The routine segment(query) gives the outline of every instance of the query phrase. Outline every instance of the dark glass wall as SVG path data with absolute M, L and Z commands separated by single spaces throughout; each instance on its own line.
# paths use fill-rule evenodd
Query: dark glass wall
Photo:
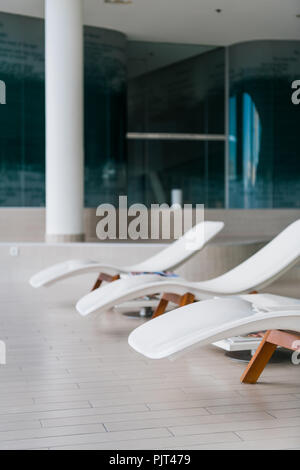
M 85 27 L 85 135 L 85 206 L 90 207 L 95 207 L 104 202 L 118 203 L 118 195 L 126 193 L 126 141 L 127 117 L 126 108 L 127 104 L 126 93 L 127 68 L 126 55 L 126 39 L 124 35 L 115 31 L 105 30 L 99 28 Z
M 141 75 L 128 81 L 128 130 L 135 132 L 199 133 L 224 134 L 224 105 L 225 99 L 224 92 L 225 56 L 223 47 L 211 51 L 202 53 L 185 60 L 181 60 L 170 65 Z
M 182 189 L 184 203 L 203 203 L 210 207 L 224 207 L 224 184 L 225 178 L 224 167 L 224 141 L 198 141 L 176 138 L 176 134 L 204 134 L 223 135 L 225 126 L 224 120 L 225 90 L 224 84 L 225 70 L 225 54 L 223 48 L 208 50 L 196 51 L 195 46 L 190 50 L 194 57 L 174 61 L 175 54 L 169 44 L 168 51 L 174 62 L 169 65 L 159 67 L 147 73 L 140 64 L 140 74 L 128 81 L 128 130 L 137 133 L 167 133 L 171 135 L 167 141 L 163 139 L 141 141 L 137 138 L 129 142 L 128 151 L 128 189 L 130 202 L 138 200 L 147 204 L 162 202 L 170 203 L 171 189 Z M 179 48 L 178 54 L 190 53 Z M 160 45 L 166 57 L 165 45 Z M 149 65 L 154 68 L 154 57 Z M 156 63 L 163 62 L 157 58 Z
M 188 204 L 204 204 L 208 207 L 224 208 L 224 187 L 225 183 L 224 174 L 224 142 L 180 141 L 173 140 L 168 141 L 160 140 L 146 142 L 142 140 L 133 140 L 129 142 L 128 153 L 128 200 L 130 204 L 139 201 L 149 206 L 155 203 L 164 203 L 171 204 L 171 189 L 182 189 L 183 203 Z
M 299 137 L 300 115 L 300 107 L 293 104 L 291 100 L 292 91 L 291 86 L 293 80 L 300 78 L 300 41 L 252 41 L 252 42 L 235 45 L 229 48 L 230 79 L 230 114 L 229 191 L 230 208 L 271 208 L 300 207 L 300 141 Z
M 180 188 L 183 192 L 183 203 L 204 203 L 208 207 L 224 207 L 226 198 L 224 142 L 212 139 L 203 141 L 177 140 L 175 133 L 223 135 L 225 131 L 225 48 L 195 45 L 130 42 L 119 32 L 85 26 L 85 205 L 93 208 L 103 202 L 117 203 L 119 194 L 128 194 L 130 202 L 143 202 L 147 204 L 170 201 L 171 190 Z M 300 41 L 254 41 L 228 47 L 230 77 L 229 118 L 230 131 L 229 141 L 228 206 L 232 208 L 269 208 L 300 207 L 300 140 L 298 136 L 300 107 L 291 103 L 291 81 L 300 79 Z M 0 106 L 0 206 L 43 206 L 45 202 L 45 116 L 44 21 L 37 19 L 0 13 L 0 79 L 6 83 L 8 104 Z M 167 133 L 175 135 L 173 140 L 129 140 L 126 145 L 126 129 L 134 133 Z M 128 100 L 125 92 L 128 85 Z
M 7 105 L 0 105 L 0 206 L 44 206 L 45 192 L 44 176 L 45 168 L 44 156 L 45 150 L 45 124 L 44 115 L 45 111 L 44 68 L 44 52 L 43 23 L 39 20 L 0 13 L 0 79 L 6 83 Z
M 7 95 L 7 104 L 0 107 L 0 206 L 43 206 L 45 202 L 45 104 L 44 21 L 37 19 L 15 15 L 0 13 L 0 79 L 6 83 Z M 85 66 L 85 202 L 87 206 L 95 206 L 107 199 L 112 200 L 112 195 L 126 191 L 125 143 L 126 121 L 126 38 L 120 33 L 99 28 L 85 27 L 84 32 Z

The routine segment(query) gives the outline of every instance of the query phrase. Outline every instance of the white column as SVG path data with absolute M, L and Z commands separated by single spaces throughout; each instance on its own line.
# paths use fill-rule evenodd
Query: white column
M 84 239 L 83 212 L 84 177 L 83 156 L 83 23 L 82 0 L 45 0 L 46 37 L 45 37 L 46 51 L 45 55 L 46 59 L 46 240 L 54 242 L 67 241 L 80 241 Z

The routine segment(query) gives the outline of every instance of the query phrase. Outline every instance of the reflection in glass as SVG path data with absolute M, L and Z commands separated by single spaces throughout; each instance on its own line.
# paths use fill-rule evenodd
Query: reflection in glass
M 257 180 L 257 172 L 259 160 L 261 133 L 261 126 L 259 116 L 255 105 L 249 94 L 245 93 L 242 98 L 243 106 L 243 168 L 244 192 L 245 198 L 244 207 L 247 208 L 251 207 L 251 203 L 248 199 L 248 195 L 250 195 L 255 188 Z
M 220 134 L 224 134 L 224 113 L 225 91 L 224 83 L 225 63 L 225 57 L 224 48 L 217 48 L 183 60 L 180 60 L 130 79 L 128 83 L 128 131 L 133 132 L 148 132 Z
M 300 141 L 299 137 L 300 108 L 291 103 L 291 83 L 300 76 L 300 41 L 253 41 L 248 43 L 237 44 L 229 48 L 230 80 L 229 131 L 229 199 L 231 208 L 261 208 L 300 207 Z
M 5 81 L 7 90 L 7 104 L 0 107 L 0 206 L 44 206 L 45 202 L 45 88 L 44 21 L 39 19 L 0 13 L 0 79 Z M 85 67 L 85 201 L 87 206 L 96 206 L 116 194 L 126 191 L 126 170 L 125 166 L 126 148 L 125 142 L 126 126 L 126 41 L 124 34 L 99 28 L 84 27 Z
M 85 27 L 85 34 L 85 206 L 90 207 L 96 207 L 102 203 L 109 202 L 117 204 L 119 194 L 126 193 L 126 99 L 126 37 L 120 33 L 99 28 Z
M 164 203 L 171 204 L 171 194 L 173 189 L 182 189 L 183 204 L 204 204 L 210 207 L 224 208 L 224 142 L 161 141 L 137 141 L 129 141 L 128 156 L 128 189 L 129 203 L 140 202 L 149 206 L 155 203 Z
M 0 78 L 6 83 L 7 95 L 7 104 L 0 107 L 0 206 L 39 206 L 44 205 L 44 168 L 45 128 L 44 117 L 45 111 L 44 100 L 44 48 L 43 27 L 41 21 L 36 19 L 0 13 Z
M 184 203 L 204 203 L 208 207 L 224 207 L 224 142 L 168 141 L 129 141 L 127 155 L 126 132 L 145 132 L 203 134 L 225 134 L 225 57 L 224 48 L 196 45 L 131 42 L 128 49 L 125 36 L 119 32 L 85 26 L 85 205 L 95 207 L 104 202 L 117 203 L 118 195 L 129 193 L 132 202 L 170 202 L 171 189 L 183 189 Z M 230 84 L 228 184 L 230 208 L 300 208 L 300 142 L 299 135 L 300 107 L 291 102 L 291 83 L 300 78 L 300 41 L 254 41 L 229 46 L 229 80 Z M 39 19 L 0 13 L 0 79 L 6 82 L 7 104 L 0 107 L 0 206 L 43 206 L 45 202 L 45 118 L 44 21 Z M 128 84 L 128 100 L 126 94 Z
M 224 134 L 224 114 L 225 92 L 224 80 L 225 68 L 225 56 L 224 49 L 205 46 L 193 46 L 137 43 L 131 45 L 129 49 L 128 114 L 128 132 L 208 134 Z M 171 191 L 179 188 L 183 193 L 183 203 L 205 204 L 209 207 L 224 207 L 224 142 L 175 140 L 171 141 L 157 140 L 136 140 L 128 142 L 128 193 L 130 202 L 142 202 L 148 205 L 155 203 L 171 203 Z M 133 57 L 143 59 L 133 61 Z

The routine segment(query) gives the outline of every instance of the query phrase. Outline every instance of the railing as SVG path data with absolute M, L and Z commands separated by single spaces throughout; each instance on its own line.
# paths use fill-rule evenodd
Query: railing
M 127 140 L 175 140 L 198 141 L 226 141 L 226 136 L 222 134 L 199 134 L 177 133 L 150 133 L 134 132 L 127 133 Z

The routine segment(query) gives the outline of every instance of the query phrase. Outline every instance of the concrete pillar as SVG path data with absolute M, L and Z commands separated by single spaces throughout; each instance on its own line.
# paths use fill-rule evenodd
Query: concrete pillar
M 46 59 L 46 242 L 56 242 L 82 241 L 84 237 L 83 210 L 84 200 L 83 125 L 83 23 L 82 0 L 45 0 L 46 35 L 45 39 L 46 51 L 45 55 Z

